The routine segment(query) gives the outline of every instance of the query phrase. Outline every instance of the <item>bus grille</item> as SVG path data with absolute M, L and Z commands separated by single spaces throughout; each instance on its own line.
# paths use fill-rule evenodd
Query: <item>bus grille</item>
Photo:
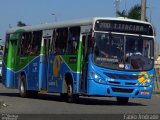
M 112 87 L 112 91 L 115 92 L 128 93 L 132 93 L 133 91 L 133 89 L 128 89 L 120 88 L 116 88 Z
M 127 80 L 136 80 L 141 77 L 142 77 L 144 76 L 132 75 L 128 75 L 124 74 L 126 75 L 121 74 L 109 73 L 103 73 L 110 78 L 114 79 Z

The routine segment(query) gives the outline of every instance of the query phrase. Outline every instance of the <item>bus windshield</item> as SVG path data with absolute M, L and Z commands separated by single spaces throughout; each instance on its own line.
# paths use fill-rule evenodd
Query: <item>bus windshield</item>
M 154 60 L 153 62 L 154 57 L 153 42 L 153 38 L 147 37 L 136 36 L 115 34 L 95 32 L 94 36 L 94 40 L 93 59 L 94 63 L 98 66 L 99 66 L 112 69 L 123 70 L 131 71 L 144 70 L 149 70 L 153 68 L 153 66 Z

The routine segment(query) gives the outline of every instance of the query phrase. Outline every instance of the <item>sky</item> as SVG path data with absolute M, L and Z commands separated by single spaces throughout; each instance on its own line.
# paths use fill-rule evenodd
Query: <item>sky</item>
M 18 21 L 21 21 L 28 25 L 32 25 L 44 23 L 48 23 L 58 21 L 62 21 L 76 19 L 83 18 L 96 17 L 114 17 L 116 16 L 115 12 L 115 8 L 114 4 L 115 0 L 1 0 L 0 3 L 0 38 L 2 43 L 5 39 L 5 34 L 6 30 L 10 27 L 14 27 L 16 26 Z M 147 13 L 147 17 L 151 18 L 151 23 L 155 26 L 156 30 L 156 39 L 160 41 L 160 15 L 159 11 L 160 7 L 160 0 L 147 0 L 147 8 L 148 6 Z M 121 11 L 125 9 L 128 10 L 133 6 L 136 4 L 140 4 L 142 0 L 121 0 L 120 4 L 119 5 L 119 10 Z

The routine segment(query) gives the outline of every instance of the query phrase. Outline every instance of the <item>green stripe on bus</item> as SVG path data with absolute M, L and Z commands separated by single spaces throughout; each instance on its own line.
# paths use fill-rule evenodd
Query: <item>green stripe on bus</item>
M 78 56 L 77 60 L 78 58 L 77 65 L 78 63 L 77 67 L 77 71 L 80 72 L 81 71 L 81 67 L 82 55 L 82 40 L 80 40 L 79 43 Z
M 76 58 L 77 60 L 77 55 L 64 55 L 60 56 L 62 57 L 65 63 L 66 65 L 67 63 L 67 65 L 72 71 L 73 72 L 78 72 L 77 69 L 77 62 L 75 62 L 75 63 L 70 61 L 71 58 Z
M 74 55 L 62 55 L 63 61 L 64 59 L 65 64 L 67 64 L 67 65 L 72 71 L 73 72 L 80 72 L 81 70 L 81 63 L 82 59 L 81 61 L 82 57 L 82 43 L 80 40 L 79 45 L 78 53 Z M 75 62 L 74 60 L 75 58 L 76 60 Z M 73 60 L 71 60 L 72 58 Z

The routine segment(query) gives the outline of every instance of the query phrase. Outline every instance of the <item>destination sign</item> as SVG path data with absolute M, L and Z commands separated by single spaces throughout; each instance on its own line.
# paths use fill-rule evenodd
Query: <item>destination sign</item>
M 149 35 L 153 35 L 153 33 L 152 26 L 148 24 L 137 23 L 133 22 L 124 21 L 110 20 L 97 20 L 95 24 L 95 30 L 97 31 L 101 31 L 116 32 L 126 33 L 135 34 Z

